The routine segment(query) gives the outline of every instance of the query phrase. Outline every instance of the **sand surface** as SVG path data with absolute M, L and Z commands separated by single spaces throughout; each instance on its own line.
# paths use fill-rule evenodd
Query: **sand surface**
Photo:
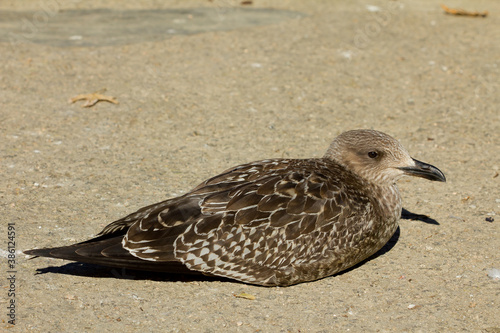
M 20 332 L 329 332 L 500 332 L 500 282 L 488 276 L 488 270 L 500 268 L 500 74 L 500 1 L 451 1 L 446 5 L 491 13 L 487 18 L 458 17 L 444 14 L 437 1 L 351 1 L 254 1 L 253 5 L 241 6 L 239 1 L 133 1 L 124 6 L 121 1 L 85 1 L 30 0 L 0 2 L 0 112 L 1 280 L 0 313 L 1 327 Z M 405 208 L 413 219 L 401 219 L 399 233 L 379 256 L 344 274 L 286 288 L 266 288 L 219 280 L 189 280 L 179 277 L 124 271 L 43 258 L 28 260 L 21 250 L 67 244 L 88 239 L 108 223 L 146 205 L 184 193 L 204 179 L 237 164 L 270 157 L 320 157 L 337 134 L 353 128 L 371 128 L 384 131 L 399 139 L 415 158 L 436 165 L 447 175 L 448 183 L 436 183 L 417 178 L 399 181 Z M 88 109 L 68 102 L 72 96 L 105 90 L 104 95 L 115 97 L 119 104 L 101 102 Z M 15 228 L 16 273 L 8 273 L 8 222 Z M 14 299 L 16 326 L 8 325 L 7 307 Z M 9 296 L 9 276 L 15 274 L 15 297 Z M 255 296 L 255 300 L 234 297 L 242 292 Z

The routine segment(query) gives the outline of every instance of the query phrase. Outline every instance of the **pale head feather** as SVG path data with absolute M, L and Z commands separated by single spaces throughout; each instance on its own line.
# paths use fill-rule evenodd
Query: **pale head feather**
M 405 173 L 399 168 L 404 167 L 414 166 L 415 163 L 407 151 L 397 140 L 386 134 L 378 131 L 372 130 L 360 129 L 345 132 L 336 137 L 331 144 L 324 157 L 335 161 L 350 170 L 357 175 L 372 183 L 379 185 L 392 185 Z

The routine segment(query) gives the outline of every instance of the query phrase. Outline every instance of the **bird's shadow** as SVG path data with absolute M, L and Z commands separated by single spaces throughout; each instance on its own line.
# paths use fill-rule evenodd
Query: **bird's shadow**
M 109 278 L 129 280 L 139 280 L 162 281 L 179 282 L 224 281 L 235 281 L 230 279 L 222 277 L 204 275 L 195 271 L 193 274 L 179 274 L 159 272 L 145 271 L 122 268 L 116 268 L 77 262 L 73 262 L 60 266 L 52 266 L 36 269 L 36 275 L 41 274 L 53 273 L 57 274 L 97 278 Z
M 403 219 L 423 222 L 427 224 L 438 225 L 440 225 L 439 222 L 432 218 L 426 215 L 413 213 L 403 208 L 402 211 L 401 218 Z
M 130 280 L 146 280 L 159 281 L 186 282 L 219 281 L 224 282 L 243 283 L 231 279 L 214 276 L 208 276 L 195 272 L 192 274 L 177 274 L 157 272 L 143 271 L 120 268 L 114 268 L 98 265 L 75 262 L 72 262 L 64 265 L 55 267 L 53 266 L 37 269 L 37 274 L 44 274 L 51 273 L 84 277 L 103 278 L 110 278 Z M 363 261 L 335 275 L 342 275 L 355 269 L 361 266 L 365 263 L 385 254 L 391 250 L 398 242 L 400 235 L 400 228 L 398 227 L 396 231 L 389 241 L 377 252 Z M 424 222 L 428 224 L 439 225 L 437 221 L 428 216 L 413 213 L 403 208 L 402 213 L 402 219 Z

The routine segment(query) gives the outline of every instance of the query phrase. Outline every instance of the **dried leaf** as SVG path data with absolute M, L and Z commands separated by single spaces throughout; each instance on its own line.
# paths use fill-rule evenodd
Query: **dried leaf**
M 249 294 L 242 292 L 244 293 L 237 294 L 233 294 L 234 296 L 238 298 L 242 298 L 250 300 L 254 300 L 257 298 L 253 295 Z
M 118 102 L 114 97 L 102 95 L 101 92 L 105 91 L 105 89 L 103 89 L 103 90 L 89 94 L 81 94 L 71 98 L 69 101 L 70 103 L 74 103 L 77 101 L 83 100 L 87 101 L 81 106 L 84 107 L 91 107 L 98 103 L 98 102 L 103 101 L 115 104 L 118 104 Z
M 480 17 L 485 17 L 489 14 L 488 13 L 487 11 L 481 12 L 474 12 L 468 11 L 461 9 L 453 9 L 446 6 L 442 4 L 441 7 L 447 14 L 455 15 L 460 16 Z

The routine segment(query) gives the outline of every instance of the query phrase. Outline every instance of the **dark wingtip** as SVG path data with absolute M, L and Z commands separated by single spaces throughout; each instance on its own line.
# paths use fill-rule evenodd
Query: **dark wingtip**
M 28 259 L 33 259 L 39 257 L 52 257 L 50 253 L 51 250 L 53 250 L 49 248 L 46 248 L 42 249 L 36 249 L 26 250 L 22 252 L 27 255 L 34 256 L 31 258 Z

